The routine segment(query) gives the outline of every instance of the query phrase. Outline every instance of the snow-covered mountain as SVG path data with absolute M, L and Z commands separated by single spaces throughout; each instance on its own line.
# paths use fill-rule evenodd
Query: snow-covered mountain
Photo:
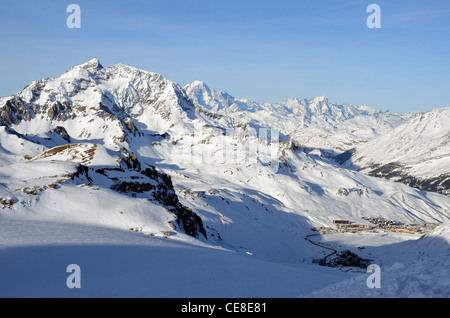
M 160 204 L 162 203 L 177 215 L 176 221 L 186 232 L 195 236 L 204 231 L 199 218 L 179 204 L 169 177 L 159 172 L 151 164 L 141 165 L 136 155 L 130 152 L 130 139 L 145 135 L 142 131 L 146 132 L 149 142 L 164 139 L 168 131 L 192 131 L 195 120 L 194 107 L 187 99 L 181 87 L 157 74 L 143 71 L 120 64 L 104 69 L 98 60 L 94 59 L 84 64 L 73 67 L 56 79 L 49 78 L 31 83 L 19 93 L 7 98 L 2 98 L 0 130 L 4 159 L 11 168 L 17 165 L 21 171 L 34 170 L 35 165 L 48 172 L 56 179 L 48 178 L 46 182 L 42 182 L 43 176 L 26 180 L 26 186 L 21 193 L 27 194 L 29 188 L 33 195 L 70 179 L 77 181 L 81 176 L 81 181 L 91 186 L 98 185 L 119 191 L 136 194 L 145 193 Z M 7 199 L 26 208 L 28 200 L 23 200 L 19 194 L 11 193 Z M 58 168 L 51 164 L 55 161 L 70 161 Z M 16 163 L 19 153 L 26 164 Z M 6 172 L 4 176 L 14 181 L 16 174 L 10 175 Z
M 108 140 L 108 145 L 113 146 L 118 149 L 125 140 L 126 130 L 136 134 L 140 129 L 160 134 L 178 130 L 192 130 L 192 123 L 197 119 L 194 113 L 194 107 L 188 99 L 184 91 L 179 85 L 164 78 L 159 74 L 148 72 L 120 64 L 106 68 L 102 67 L 98 60 L 94 59 L 86 63 L 72 68 L 57 78 L 53 79 L 48 78 L 31 83 L 19 93 L 7 98 L 2 98 L 1 124 L 6 125 L 16 124 L 18 132 L 25 134 L 29 132 L 33 134 L 46 133 L 49 126 L 49 120 L 59 121 L 71 137 L 78 138 L 92 139 L 115 136 L 113 140 Z M 40 125 L 31 126 L 30 121 Z M 139 123 L 138 127 L 134 126 L 134 122 Z
M 112 255 L 105 245 L 110 240 L 116 253 L 135 259 L 136 255 L 121 248 L 122 244 L 146 247 L 131 250 L 150 253 L 157 262 L 144 258 L 145 267 L 152 271 L 151 275 L 136 263 L 132 263 L 133 273 L 126 273 L 129 280 L 136 282 L 142 281 L 136 275 L 151 276 L 164 291 L 163 295 L 205 295 L 205 290 L 211 290 L 218 295 L 246 295 L 295 296 L 318 289 L 347 277 L 316 265 L 315 260 L 324 257 L 324 249 L 304 238 L 318 233 L 313 228 L 334 226 L 332 221 L 340 219 L 367 226 L 371 225 L 370 218 L 379 217 L 408 224 L 441 223 L 450 219 L 450 198 L 441 194 L 423 192 L 403 184 L 344 169 L 330 161 L 303 151 L 298 145 L 313 147 L 315 142 L 303 143 L 297 139 L 321 125 L 325 135 L 314 140 L 327 149 L 346 149 L 396 127 L 408 117 L 379 112 L 366 107 L 341 106 L 329 103 L 325 98 L 290 100 L 274 105 L 237 101 L 225 94 L 208 90 L 205 84 L 196 83 L 184 88 L 160 75 L 120 64 L 104 68 L 97 59 L 73 67 L 60 76 L 33 82 L 16 95 L 0 98 L 0 228 L 0 249 L 9 249 L 16 257 L 14 268 L 23 269 L 30 260 L 21 253 L 20 246 L 38 246 L 60 244 L 99 245 L 100 254 Z M 211 267 L 244 283 L 249 277 L 247 294 L 241 287 L 228 285 L 226 278 L 215 279 L 199 276 L 203 290 L 197 290 L 189 273 L 211 275 Z M 151 284 L 131 290 L 127 279 L 118 279 L 122 287 L 114 286 L 115 295 L 157 295 Z M 14 269 L 0 260 L 0 266 L 6 267 L 1 284 L 15 291 L 28 283 L 14 280 Z M 380 234 L 376 236 L 386 245 L 399 241 L 418 238 L 421 234 Z M 114 270 L 100 271 L 99 266 L 94 288 L 85 290 L 85 295 L 100 294 L 100 286 Z M 332 132 L 348 136 L 349 144 L 330 148 L 322 143 L 331 141 Z M 260 289 L 259 279 L 275 270 L 287 273 L 278 275 L 280 281 L 270 281 L 271 287 Z M 289 286 L 289 277 L 311 277 L 311 287 Z M 76 257 L 92 265 L 85 255 L 71 247 L 64 254 L 65 258 Z M 45 250 L 49 262 L 56 262 L 55 251 Z M 357 130 L 363 123 L 376 126 L 374 130 Z M 52 283 L 51 273 L 43 266 L 44 276 Z M 214 285 L 219 283 L 227 286 L 222 290 Z M 256 274 L 244 266 L 258 269 Z M 369 257 L 383 257 L 384 252 Z M 126 261 L 119 261 L 122 271 Z M 50 285 L 48 295 L 55 293 Z M 170 266 L 162 266 L 164 258 Z
M 237 99 L 223 91 L 219 92 L 207 86 L 204 82 L 195 81 L 183 87 L 188 95 L 196 105 L 231 117 L 237 121 L 257 127 L 269 127 L 278 129 L 281 133 L 290 136 L 291 140 L 301 147 L 320 149 L 325 153 L 340 153 L 382 135 L 408 120 L 417 114 L 394 114 L 373 109 L 365 105 L 357 106 L 332 103 L 324 96 L 308 99 L 291 98 L 275 104 L 254 102 L 246 99 Z
M 450 191 L 450 124 L 450 108 L 442 108 L 423 113 L 400 126 L 388 133 L 366 143 L 359 145 L 351 151 L 351 156 L 345 163 L 349 166 L 354 166 L 364 172 L 377 177 L 385 177 L 395 181 L 399 181 L 426 191 L 434 191 L 449 195 Z

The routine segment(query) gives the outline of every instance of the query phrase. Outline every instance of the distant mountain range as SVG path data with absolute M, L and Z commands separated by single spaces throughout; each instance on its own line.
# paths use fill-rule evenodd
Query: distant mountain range
M 450 108 L 437 109 L 426 113 L 414 112 L 403 114 L 394 114 L 373 109 L 367 106 L 340 105 L 332 103 L 325 97 L 319 97 L 308 99 L 290 99 L 274 104 L 253 102 L 245 99 L 237 99 L 223 91 L 219 92 L 207 86 L 204 82 L 194 81 L 184 87 L 189 97 L 200 107 L 231 117 L 237 121 L 256 127 L 272 127 L 278 129 L 297 145 L 312 153 L 332 158 L 347 168 L 352 168 L 374 176 L 392 179 L 426 191 L 433 191 L 445 194 L 450 194 L 450 127 L 447 123 L 450 119 Z
M 207 86 L 204 82 L 194 81 L 183 88 L 194 103 L 209 110 L 228 116 L 239 122 L 258 127 L 272 127 L 278 129 L 284 134 L 290 136 L 291 140 L 300 146 L 307 148 L 314 148 L 329 152 L 340 153 L 388 132 L 402 124 L 418 114 L 413 113 L 405 114 L 394 114 L 373 109 L 365 105 L 359 106 L 331 103 L 325 96 L 308 99 L 293 98 L 274 104 L 256 102 L 243 99 L 237 99 L 224 92 L 219 92 Z

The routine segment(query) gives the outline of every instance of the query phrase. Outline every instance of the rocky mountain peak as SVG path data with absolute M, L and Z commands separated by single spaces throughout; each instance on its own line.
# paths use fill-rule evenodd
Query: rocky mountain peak
M 103 67 L 100 63 L 100 61 L 96 58 L 94 58 L 89 61 L 81 65 L 80 66 L 90 71 L 95 72 L 100 70 L 104 68 Z

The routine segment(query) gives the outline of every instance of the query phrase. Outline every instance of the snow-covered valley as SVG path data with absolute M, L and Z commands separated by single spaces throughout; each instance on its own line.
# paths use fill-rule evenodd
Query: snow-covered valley
M 95 59 L 72 68 L 60 76 L 33 82 L 16 95 L 0 98 L 0 297 L 369 297 L 448 297 L 450 255 L 449 251 L 450 197 L 439 193 L 422 191 L 404 184 L 368 175 L 348 164 L 340 165 L 331 156 L 353 149 L 359 154 L 368 145 L 418 119 L 418 114 L 393 114 L 380 112 L 365 106 L 335 105 L 322 98 L 290 100 L 276 105 L 256 104 L 213 91 L 199 81 L 183 87 L 157 74 L 120 64 L 105 68 Z M 329 249 L 339 252 L 348 250 L 381 266 L 381 288 L 368 288 L 366 268 L 320 266 L 317 261 L 330 254 Z M 375 227 L 368 219 L 377 217 L 403 224 L 434 224 L 430 229 L 408 233 Z M 335 227 L 334 220 L 344 220 L 367 229 L 320 235 L 314 230 L 320 227 Z M 72 290 L 66 286 L 66 267 L 77 263 L 81 269 L 82 288 Z M 441 141 L 433 153 L 446 154 L 449 144 Z M 438 136 L 446 135 L 443 127 Z M 375 146 L 381 150 L 384 142 Z

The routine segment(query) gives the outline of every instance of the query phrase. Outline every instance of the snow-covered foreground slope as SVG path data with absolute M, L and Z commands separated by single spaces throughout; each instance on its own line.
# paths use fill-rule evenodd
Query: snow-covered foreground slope
M 450 198 L 441 194 L 423 192 L 405 185 L 344 169 L 319 156 L 305 153 L 290 138 L 272 128 L 262 129 L 263 122 L 240 122 L 239 118 L 212 108 L 201 107 L 193 102 L 183 88 L 157 74 L 122 65 L 103 68 L 96 59 L 74 67 L 59 77 L 34 82 L 15 95 L 1 99 L 0 154 L 0 202 L 1 252 L 0 264 L 2 295 L 84 296 L 211 297 L 296 297 L 362 273 L 345 273 L 317 265 L 316 261 L 324 257 L 328 250 L 307 240 L 315 227 L 332 227 L 334 220 L 341 219 L 363 225 L 371 225 L 367 218 L 380 217 L 408 224 L 438 223 L 450 220 Z M 385 232 L 385 239 L 375 240 L 377 248 L 369 259 L 389 262 L 392 247 L 419 236 Z M 303 102 L 336 116 L 340 111 L 346 122 L 360 116 L 364 108 L 340 108 L 318 100 Z M 83 288 L 77 291 L 67 290 L 65 268 L 72 263 L 80 265 L 83 270 Z M 35 276 L 29 264 L 35 264 L 39 275 Z M 369 240 L 375 237 L 368 233 L 360 234 Z M 347 242 L 340 249 L 352 246 Z
M 381 271 L 381 289 L 368 288 L 367 283 L 370 273 L 346 273 L 322 266 L 299 264 L 285 264 L 263 261 L 244 253 L 238 253 L 204 243 L 185 236 L 180 238 L 167 238 L 147 236 L 143 234 L 104 227 L 45 221 L 32 222 L 33 231 L 29 230 L 30 222 L 21 219 L 1 217 L 0 236 L 2 244 L 0 248 L 0 280 L 2 284 L 0 297 L 232 297 L 266 298 L 271 297 L 448 297 L 450 254 L 447 224 L 436 229 L 435 233 L 419 240 L 409 241 L 405 239 L 373 234 L 358 235 L 356 240 L 349 235 L 331 237 L 328 243 L 353 248 L 372 242 L 367 248 L 372 253 L 377 253 Z M 65 283 L 70 274 L 66 269 L 71 264 L 78 264 L 81 270 L 81 289 L 69 289 Z
M 187 236 L 166 238 L 147 236 L 143 234 L 104 227 L 45 221 L 30 222 L 22 219 L 1 217 L 0 226 L 0 265 L 1 297 L 182 297 L 186 298 L 207 297 L 248 297 L 252 298 L 295 297 L 448 297 L 450 254 L 448 235 L 448 223 L 446 234 L 438 233 L 433 237 L 410 241 L 405 238 L 373 234 L 345 235 L 327 238 L 329 246 L 339 245 L 344 248 L 354 249 L 368 243 L 366 253 L 376 254 L 381 270 L 381 289 L 368 288 L 367 283 L 370 273 L 360 272 L 343 272 L 332 268 L 303 264 L 286 264 L 264 261 L 244 253 L 238 253 L 197 241 Z M 81 289 L 68 289 L 66 282 L 71 272 L 65 271 L 71 263 L 80 266 Z
M 0 236 L 2 243 L 0 250 L 0 297 L 194 297 L 295 297 L 302 293 L 311 291 L 343 279 L 343 274 L 324 267 L 287 265 L 258 260 L 244 253 L 236 253 L 186 238 L 162 238 L 147 236 L 143 234 L 103 227 L 38 221 L 32 223 L 33 230 L 29 231 L 30 222 L 2 218 L 0 224 Z M 81 270 L 81 289 L 69 289 L 65 283 L 69 275 L 66 271 L 69 264 L 78 264 Z

